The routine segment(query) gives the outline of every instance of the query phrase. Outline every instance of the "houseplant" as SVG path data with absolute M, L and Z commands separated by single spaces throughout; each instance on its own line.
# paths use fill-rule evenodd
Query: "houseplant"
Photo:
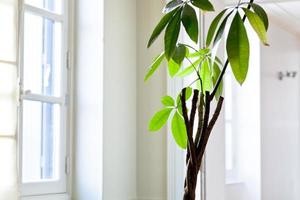
M 223 78 L 228 66 L 231 66 L 232 72 L 237 82 L 242 85 L 247 76 L 250 54 L 250 47 L 246 29 L 244 23 L 246 19 L 257 34 L 263 44 L 268 46 L 266 34 L 269 24 L 267 15 L 263 8 L 252 0 L 245 2 L 238 1 L 236 5 L 225 9 L 218 14 L 212 22 L 207 33 L 205 47 L 199 48 L 195 48 L 189 45 L 178 42 L 180 31 L 182 26 L 191 40 L 197 44 L 199 40 L 199 26 L 197 16 L 198 8 L 204 12 L 210 12 L 214 11 L 214 5 L 208 0 L 172 0 L 164 7 L 163 11 L 164 15 L 154 30 L 148 43 L 148 49 L 164 30 L 164 50 L 154 61 L 150 67 L 145 77 L 146 82 L 162 64 L 165 59 L 168 64 L 168 68 L 169 76 L 173 77 L 176 76 L 182 78 L 194 74 L 195 80 L 183 88 L 175 99 L 170 96 L 165 96 L 160 100 L 165 107 L 155 114 L 150 121 L 149 126 L 149 131 L 156 131 L 163 127 L 170 118 L 171 122 L 171 129 L 175 141 L 180 148 L 187 149 L 186 162 L 187 168 L 184 186 L 184 200 L 194 200 L 198 174 L 200 169 L 203 156 L 211 133 L 220 113 L 224 99 L 222 96 L 223 83 Z M 224 64 L 222 62 L 215 53 L 219 43 L 222 39 L 227 25 L 229 28 L 226 41 L 226 52 L 228 58 Z M 212 105 L 213 101 L 217 101 L 216 107 L 212 110 Z M 190 63 L 184 67 L 184 63 Z

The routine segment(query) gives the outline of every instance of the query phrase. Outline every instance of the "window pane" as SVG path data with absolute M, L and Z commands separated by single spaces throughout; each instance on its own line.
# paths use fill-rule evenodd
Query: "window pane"
M 230 123 L 226 123 L 225 132 L 225 160 L 226 170 L 232 170 L 233 168 L 233 150 L 233 135 L 232 124 Z
M 25 0 L 25 4 L 29 4 L 29 5 L 45 9 L 56 13 L 61 14 L 62 12 L 63 0 Z
M 16 1 L 12 0 L 1 0 L 0 3 L 0 22 L 1 26 L 0 37 L 0 60 L 11 61 L 16 61 L 16 57 L 17 35 L 16 31 L 17 23 Z
M 57 180 L 59 175 L 58 173 L 59 157 L 59 147 L 60 125 L 60 106 L 56 104 L 43 103 L 39 102 L 29 101 L 23 101 L 23 125 L 22 129 L 23 133 L 23 178 L 23 182 L 34 182 L 44 180 Z
M 61 43 L 62 36 L 62 32 L 61 23 L 55 22 L 46 18 L 45 18 L 28 13 L 25 13 L 24 43 L 24 89 L 29 90 L 33 93 L 46 95 L 53 96 L 60 96 L 62 57 L 61 59 L 62 49 L 62 41 Z
M 7 135 L 15 135 L 16 129 L 17 110 L 16 99 L 16 91 L 17 77 L 16 67 L 13 65 L 4 64 L 0 63 L 0 122 L 1 120 L 0 127 L 0 136 Z
M 16 143 L 14 139 L 4 138 L 0 138 L 0 178 L 0 199 L 5 200 L 17 200 L 17 180 L 16 173 L 17 175 L 16 162 Z

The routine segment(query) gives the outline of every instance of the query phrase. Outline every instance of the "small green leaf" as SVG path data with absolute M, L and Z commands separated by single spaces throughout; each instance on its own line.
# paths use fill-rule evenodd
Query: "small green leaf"
M 177 46 L 175 50 L 172 58 L 177 64 L 181 64 L 184 59 L 186 55 L 187 49 L 184 45 L 181 44 L 177 45 Z
M 178 10 L 180 8 L 177 8 L 172 11 L 168 13 L 163 17 L 155 28 L 149 40 L 147 47 L 149 48 L 158 37 L 165 28 L 175 14 Z
M 212 22 L 209 29 L 206 40 L 206 46 L 210 46 L 212 40 L 214 36 L 219 23 L 221 19 L 227 10 L 226 8 L 225 10 L 224 10 L 218 14 Z
M 249 47 L 249 42 L 248 38 L 247 33 L 242 20 L 238 12 L 237 12 L 232 22 L 229 32 L 227 40 L 226 48 L 229 61 L 230 64 L 234 75 L 237 81 L 242 85 L 245 80 L 248 72 L 249 60 L 249 53 L 250 55 Z
M 221 24 L 218 30 L 214 39 L 213 46 L 215 46 L 219 41 L 222 37 L 227 23 L 229 17 L 232 13 L 231 11 L 224 19 Z
M 200 76 L 202 80 L 202 82 L 203 92 L 208 91 L 210 91 L 212 86 L 211 72 L 210 67 L 210 63 L 208 59 L 205 59 L 201 67 L 200 72 Z
M 161 98 L 161 101 L 164 106 L 175 106 L 175 102 L 173 98 L 169 96 L 165 96 Z
M 187 87 L 186 90 L 186 100 L 188 100 L 191 96 L 193 92 L 192 88 L 191 87 Z M 177 97 L 176 102 L 177 106 L 180 105 L 181 105 L 181 97 L 180 97 L 182 92 L 180 92 Z
M 170 1 L 165 7 L 164 6 L 163 13 L 167 13 L 173 10 L 183 4 L 183 1 L 181 0 L 174 0 Z
M 253 3 L 251 5 L 255 13 L 260 17 L 263 22 L 265 26 L 265 29 L 268 30 L 269 24 L 269 22 L 267 14 L 263 8 L 257 4 Z
M 183 70 L 179 72 L 176 76 L 179 77 L 183 77 L 187 76 L 191 74 L 195 71 L 195 66 L 197 70 L 197 68 L 200 63 L 202 59 L 199 59 L 197 60 L 191 65 L 187 67 Z
M 179 70 L 181 66 L 182 65 L 177 64 L 173 59 L 170 59 L 168 62 L 168 67 L 169 75 L 172 77 L 176 76 L 175 75 Z
M 182 22 L 185 29 L 190 38 L 196 43 L 198 42 L 198 31 L 199 33 L 198 25 L 198 21 L 196 13 L 194 9 L 194 8 L 187 4 L 186 4 L 183 9 L 183 11 L 181 17 Z
M 192 0 L 192 4 L 197 7 L 204 11 L 214 11 L 214 7 L 210 1 L 206 0 Z
M 265 26 L 263 22 L 259 16 L 255 13 L 249 10 L 244 8 L 245 9 L 243 9 L 251 25 L 259 37 L 260 39 L 264 44 L 264 45 L 268 45 L 266 31 Z
M 179 147 L 186 149 L 187 147 L 187 133 L 184 120 L 182 116 L 177 112 L 175 112 L 175 113 L 172 120 L 171 124 L 171 128 L 174 139 Z
M 166 29 L 164 41 L 165 47 L 165 53 L 167 60 L 170 60 L 175 50 L 180 30 L 180 18 L 182 9 L 179 10 L 171 20 Z
M 147 81 L 153 74 L 158 68 L 161 64 L 163 60 L 165 57 L 164 51 L 162 54 L 157 57 L 149 68 L 147 73 L 145 77 L 144 76 L 144 81 Z
M 220 75 L 221 71 L 218 65 L 219 64 L 214 63 L 213 68 L 213 76 L 212 74 L 213 85 L 216 86 L 217 81 Z M 221 95 L 222 95 L 223 87 L 223 80 L 222 80 L 218 88 L 217 89 L 215 96 L 215 97 L 218 101 Z
M 148 129 L 150 130 L 148 131 L 157 131 L 163 127 L 166 123 L 169 117 L 171 112 L 172 112 L 173 108 L 165 108 L 155 114 L 150 121 Z

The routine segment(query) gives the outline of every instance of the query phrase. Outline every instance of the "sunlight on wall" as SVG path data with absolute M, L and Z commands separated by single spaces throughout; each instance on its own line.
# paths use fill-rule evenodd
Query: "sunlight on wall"
M 0 0 L 0 22 L 2 31 L 0 33 L 0 105 L 0 169 L 0 200 L 12 200 L 16 199 L 17 191 L 16 162 L 16 139 L 15 141 L 17 112 L 16 105 L 16 94 L 17 72 L 17 67 L 16 63 L 17 57 L 16 51 L 17 43 L 16 29 L 17 25 L 17 0 Z

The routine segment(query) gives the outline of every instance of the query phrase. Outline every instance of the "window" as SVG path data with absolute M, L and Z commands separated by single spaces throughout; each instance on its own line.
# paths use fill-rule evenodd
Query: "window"
M 67 95 L 67 70 L 68 66 L 67 57 L 67 2 L 62 0 L 24 0 L 22 5 L 20 32 L 20 78 L 20 98 L 19 121 L 19 132 L 20 138 L 19 143 L 20 183 L 21 195 L 26 196 L 61 193 L 66 193 L 66 176 L 67 147 L 66 143 L 67 135 L 67 112 L 68 108 Z

